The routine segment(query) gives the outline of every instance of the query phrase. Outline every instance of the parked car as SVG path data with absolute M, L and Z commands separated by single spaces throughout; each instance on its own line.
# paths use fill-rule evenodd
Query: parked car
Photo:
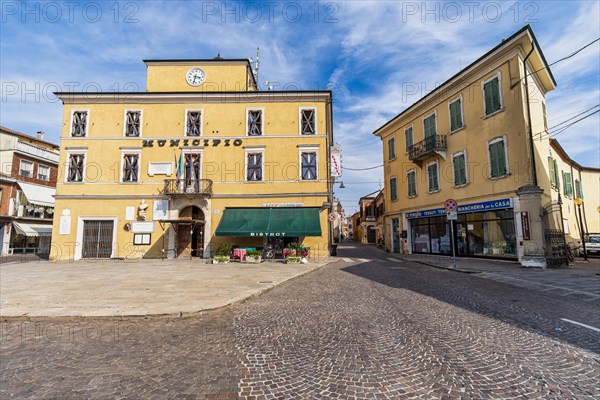
M 592 234 L 590 234 L 585 238 L 586 251 L 588 255 L 596 255 L 600 254 L 600 234 L 596 233 Z

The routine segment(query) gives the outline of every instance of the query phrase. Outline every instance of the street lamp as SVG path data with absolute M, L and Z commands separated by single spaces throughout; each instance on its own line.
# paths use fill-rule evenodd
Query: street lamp
M 579 221 L 580 229 L 580 233 L 583 249 L 584 256 L 584 260 L 587 261 L 588 260 L 587 255 L 584 232 L 583 221 L 581 211 L 581 207 L 583 203 L 583 200 L 579 198 L 575 198 L 574 200 L 574 204 L 576 205 L 578 209 Z

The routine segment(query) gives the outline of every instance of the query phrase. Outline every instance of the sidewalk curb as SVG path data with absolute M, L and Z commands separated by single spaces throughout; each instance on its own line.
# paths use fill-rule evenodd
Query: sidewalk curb
M 406 261 L 410 261 L 424 265 L 425 265 L 436 268 L 456 272 L 468 274 L 477 274 L 481 272 L 477 271 L 472 271 L 460 269 L 459 268 L 449 267 L 444 266 L 423 261 L 403 260 Z
M 141 314 L 116 315 L 94 316 L 76 315 L 54 316 L 30 316 L 26 315 L 14 316 L 0 316 L 0 322 L 17 322 L 38 321 L 55 322 L 71 320 L 115 320 L 132 319 L 189 318 L 200 316 L 207 312 L 221 311 L 233 306 L 240 304 L 260 296 L 286 283 L 302 277 L 306 275 L 317 271 L 328 265 L 338 262 L 338 260 L 330 258 L 320 266 L 302 273 L 293 277 L 271 285 L 251 294 L 236 297 L 226 304 L 199 310 L 186 312 L 163 313 Z

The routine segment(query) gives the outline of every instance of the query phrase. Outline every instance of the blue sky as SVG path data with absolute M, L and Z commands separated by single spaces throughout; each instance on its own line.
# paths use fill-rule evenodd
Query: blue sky
M 218 53 L 227 58 L 255 57 L 255 47 L 260 46 L 260 83 L 269 80 L 275 88 L 334 89 L 334 136 L 343 149 L 343 165 L 352 168 L 370 167 L 382 163 L 381 141 L 370 133 L 377 128 L 526 24 L 530 23 L 549 63 L 571 53 L 600 36 L 600 7 L 597 1 L 486 2 L 300 1 L 293 2 L 153 1 L 77 1 L 23 2 L 1 1 L 2 16 L 0 36 L 0 80 L 2 84 L 0 124 L 30 134 L 43 129 L 48 140 L 58 142 L 61 128 L 62 105 L 51 93 L 58 90 L 96 91 L 145 90 L 145 66 L 141 59 L 176 58 L 212 58 Z M 572 58 L 551 68 L 559 87 L 547 95 L 549 126 L 554 125 L 600 103 L 600 45 L 596 43 Z M 572 158 L 584 165 L 600 167 L 600 114 L 595 114 L 556 136 Z M 345 189 L 335 190 L 347 212 L 353 211 L 360 196 L 378 189 L 383 181 L 382 168 L 366 171 L 344 171 Z

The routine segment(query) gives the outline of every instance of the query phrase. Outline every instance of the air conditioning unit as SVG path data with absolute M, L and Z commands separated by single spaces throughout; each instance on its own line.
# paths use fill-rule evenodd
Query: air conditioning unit
M 17 217 L 23 217 L 24 213 L 24 205 L 18 205 L 17 212 Z

